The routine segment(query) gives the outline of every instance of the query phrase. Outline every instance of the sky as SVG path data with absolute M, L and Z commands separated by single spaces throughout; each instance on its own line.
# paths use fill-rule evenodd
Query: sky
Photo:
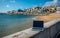
M 4 12 L 14 10 L 22 9 L 23 11 L 23 9 L 30 8 L 38 6 L 44 6 L 42 5 L 46 6 L 44 5 L 49 5 L 49 3 L 53 2 L 51 1 L 56 2 L 58 0 L 0 0 L 0 12 Z M 48 4 L 44 4 L 47 3 L 48 2 Z

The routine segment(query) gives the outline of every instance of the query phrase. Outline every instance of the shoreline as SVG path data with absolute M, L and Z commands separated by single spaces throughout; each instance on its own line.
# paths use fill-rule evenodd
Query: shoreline
M 32 20 L 43 20 L 45 24 L 45 26 L 43 27 L 48 28 L 48 27 L 53 26 L 51 24 L 54 24 L 55 22 L 57 22 L 58 19 L 60 21 L 59 19 L 60 19 L 60 14 L 56 14 L 56 13 L 54 14 L 45 15 L 45 16 L 36 16 L 36 17 L 32 18 Z M 27 33 L 27 28 L 26 31 L 25 30 L 22 30 L 24 33 L 26 32 L 27 34 L 31 34 L 29 32 Z M 38 33 L 39 31 L 35 32 Z M 30 29 L 30 31 L 33 31 Z M 51 23 L 50 25 L 48 24 Z M 55 20 L 54 22 L 53 20 Z M 51 21 L 50 23 L 49 21 Z M 21 31 L 20 32 L 21 33 Z M 53 23 L 52 22 L 53 22 Z M 30 24 L 30 23 L 29 24 Z M 48 26 L 47 25 L 48 25 Z M 24 32 L 25 31 L 25 32 Z M 35 34 L 35 33 L 34 34 Z
M 25 17 L 23 16 L 23 18 L 20 19 L 21 16 L 19 16 L 19 17 L 17 16 L 18 18 L 16 18 L 16 16 L 14 15 L 14 19 L 13 16 L 9 17 L 9 15 L 8 16 L 6 16 L 6 19 L 4 19 L 5 17 L 3 14 L 1 20 L 0 20 L 1 22 L 0 22 L 1 23 L 0 26 L 2 27 L 0 28 L 0 37 L 4 36 L 18 32 L 18 31 L 21 31 L 30 28 L 30 25 L 28 25 L 33 17 L 33 16 L 25 16 Z M 23 19 L 21 20 L 21 19 Z M 1 16 L 0 16 L 1 17 Z M 4 18 L 3 17 L 4 17 Z M 8 17 L 9 17 L 9 18 Z M 11 18 L 12 17 L 12 18 Z M 6 22 L 5 22 L 6 21 Z M 28 23 L 28 24 L 27 23 Z M 25 27 L 26 26 L 26 27 Z
M 13 34 L 19 31 L 20 31 L 31 28 L 32 26 L 31 27 L 31 22 L 29 22 L 29 23 L 18 26 L 13 27 L 15 28 L 7 29 L 9 31 L 4 30 L 6 31 L 1 33 L 3 33 L 0 37 L 3 37 L 8 35 Z

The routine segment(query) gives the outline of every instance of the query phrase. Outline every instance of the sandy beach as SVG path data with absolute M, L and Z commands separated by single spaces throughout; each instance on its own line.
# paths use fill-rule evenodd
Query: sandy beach
M 36 20 L 43 20 L 45 22 L 52 21 L 52 20 L 60 18 L 60 14 L 56 13 L 51 14 L 42 16 L 38 16 L 37 15 Z

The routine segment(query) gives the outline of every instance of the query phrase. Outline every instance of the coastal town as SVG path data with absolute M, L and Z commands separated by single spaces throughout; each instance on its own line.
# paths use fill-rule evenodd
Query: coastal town
M 56 6 L 47 6 L 45 7 L 35 7 L 22 10 L 20 9 L 16 10 L 8 11 L 8 14 L 16 14 L 29 15 L 40 15 L 44 14 L 42 15 L 52 13 L 56 12 Z

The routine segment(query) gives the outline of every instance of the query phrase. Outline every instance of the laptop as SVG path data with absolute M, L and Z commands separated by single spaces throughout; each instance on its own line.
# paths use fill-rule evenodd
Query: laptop
M 39 30 L 42 31 L 44 30 L 44 21 L 34 20 L 33 23 L 33 28 L 31 29 L 35 30 Z

